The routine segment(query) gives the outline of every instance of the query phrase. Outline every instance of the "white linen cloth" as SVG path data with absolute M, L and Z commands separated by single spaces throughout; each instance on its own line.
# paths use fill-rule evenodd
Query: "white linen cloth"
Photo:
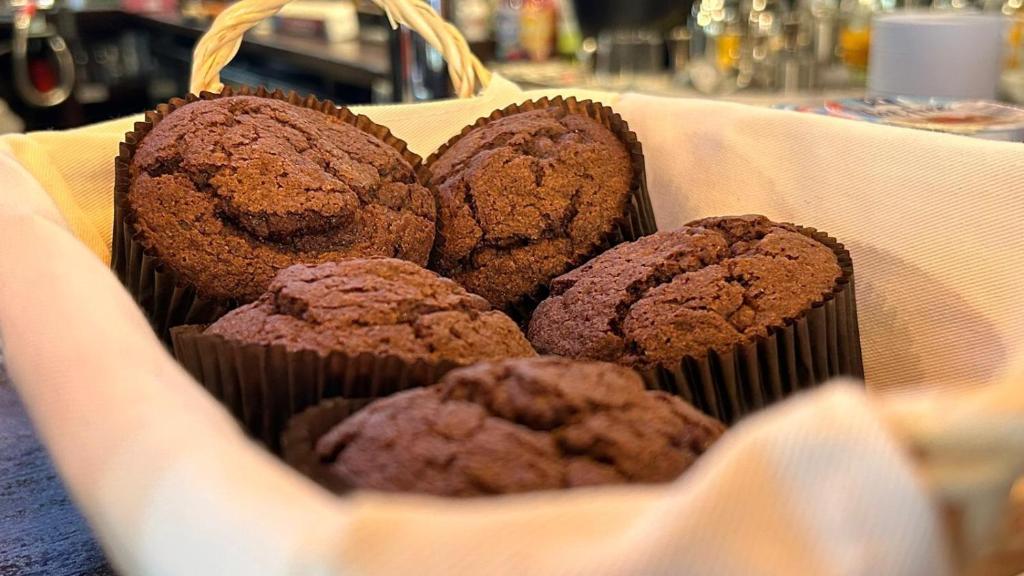
M 953 570 L 936 496 L 973 503 L 968 513 L 988 518 L 999 508 L 1024 451 L 1010 451 L 1024 435 L 1024 391 L 1008 366 L 1024 352 L 1024 312 L 1017 301 L 1024 264 L 1024 147 L 721 103 L 600 94 L 600 98 L 624 115 L 645 145 L 650 192 L 661 229 L 704 215 L 754 212 L 823 229 L 845 242 L 853 253 L 868 384 L 874 391 L 989 386 L 980 393 L 961 392 L 953 399 L 887 400 L 848 383 L 831 385 L 745 420 L 679 481 L 664 486 L 604 488 L 463 501 L 367 494 L 335 499 L 248 442 L 228 416 L 162 349 L 137 308 L 107 268 L 112 161 L 128 120 L 70 132 L 0 139 L 0 328 L 8 370 L 65 481 L 118 568 L 126 574 L 558 574 L 943 575 Z M 464 126 L 495 108 L 532 97 L 497 77 L 488 92 L 470 101 L 361 109 L 425 155 Z M 937 451 L 919 467 L 908 454 L 923 444 Z M 991 492 L 983 507 L 974 501 L 979 484 Z

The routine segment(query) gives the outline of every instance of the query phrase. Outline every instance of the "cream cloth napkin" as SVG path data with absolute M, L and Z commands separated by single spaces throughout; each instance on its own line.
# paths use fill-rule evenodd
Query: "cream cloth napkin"
M 992 382 L 988 395 L 960 393 L 955 399 L 882 401 L 846 383 L 828 386 L 745 420 L 679 481 L 665 486 L 608 488 L 464 501 L 364 494 L 342 499 L 328 496 L 247 441 L 227 415 L 168 356 L 104 263 L 109 254 L 113 155 L 130 119 L 73 131 L 0 139 L 0 328 L 8 369 L 61 474 L 118 567 L 126 574 L 824 574 L 947 574 L 952 570 L 935 496 L 975 502 L 967 512 L 989 518 L 1001 505 L 1020 456 L 1006 449 L 1024 435 L 1021 378 L 1007 371 L 1011 359 L 1020 355 L 1024 322 L 1012 296 L 1019 290 L 1024 241 L 1018 227 L 1024 212 L 1024 148 L 727 104 L 600 94 L 626 117 L 645 145 L 650 189 L 662 229 L 701 215 L 752 212 L 821 227 L 853 249 L 869 386 L 882 389 L 922 386 L 958 388 Z M 485 94 L 469 101 L 361 109 L 424 155 L 472 120 L 498 107 L 535 96 L 498 79 Z M 907 457 L 911 447 L 959 446 L 970 439 L 962 458 L 942 459 L 948 449 L 919 467 Z M 994 397 L 1005 410 L 981 422 Z M 985 506 L 976 505 L 977 486 L 987 486 Z

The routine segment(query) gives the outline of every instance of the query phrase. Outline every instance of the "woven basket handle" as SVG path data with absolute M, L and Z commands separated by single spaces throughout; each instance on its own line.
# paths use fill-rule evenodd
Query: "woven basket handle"
M 491 74 L 469 50 L 466 40 L 458 30 L 442 18 L 422 0 L 372 0 L 386 13 L 393 28 L 404 25 L 420 34 L 429 44 L 440 52 L 448 64 L 450 76 L 458 98 L 471 97 L 478 88 L 486 87 L 490 81 Z M 263 20 L 276 14 L 289 0 L 240 0 L 222 12 L 199 41 L 194 51 L 190 90 L 194 95 L 204 91 L 219 92 L 223 87 L 220 78 L 220 72 L 238 52 L 244 33 Z

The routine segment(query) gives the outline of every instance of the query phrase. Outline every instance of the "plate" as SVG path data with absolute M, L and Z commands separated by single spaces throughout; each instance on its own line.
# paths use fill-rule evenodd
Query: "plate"
M 987 139 L 1024 142 L 1024 108 L 1003 103 L 983 100 L 960 100 L 889 97 L 829 100 L 818 106 L 776 105 L 780 109 L 799 111 L 882 124 L 978 137 Z
M 953 100 L 897 98 L 866 98 L 825 101 L 824 111 L 829 115 L 884 124 L 1001 140 L 1024 141 L 1024 108 L 996 102 L 981 100 Z

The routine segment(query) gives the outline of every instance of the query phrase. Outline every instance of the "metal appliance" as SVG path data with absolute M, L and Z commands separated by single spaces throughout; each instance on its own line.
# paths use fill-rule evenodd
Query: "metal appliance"
M 70 97 L 75 81 L 75 63 L 67 44 L 57 31 L 55 26 L 47 21 L 45 15 L 58 9 L 53 0 L 8 0 L 7 9 L 11 16 L 12 26 L 11 40 L 8 49 L 11 55 L 13 84 L 18 95 L 24 102 L 36 107 L 45 108 L 59 105 Z

